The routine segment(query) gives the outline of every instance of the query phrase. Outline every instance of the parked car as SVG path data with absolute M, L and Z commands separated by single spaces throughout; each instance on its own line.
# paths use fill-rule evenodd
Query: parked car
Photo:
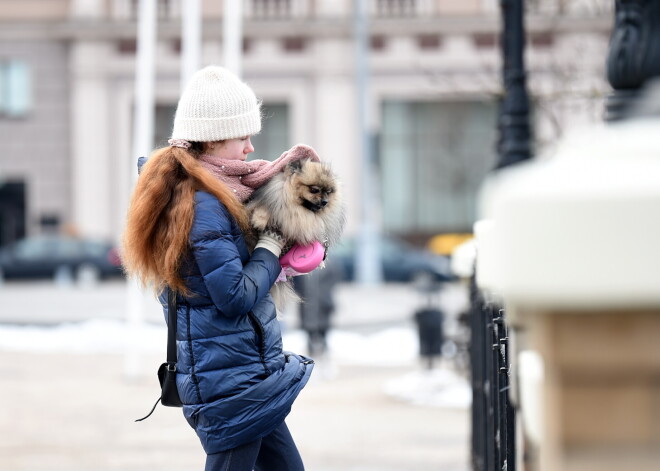
M 454 249 L 465 242 L 473 239 L 474 235 L 471 233 L 442 233 L 434 236 L 430 238 L 427 244 L 427 248 L 432 252 L 441 255 L 451 256 L 454 250 Z
M 94 281 L 114 277 L 121 277 L 123 273 L 119 256 L 117 249 L 111 244 L 104 241 L 63 236 L 37 236 L 23 239 L 0 250 L 0 277 L 8 280 L 15 279 L 44 279 L 62 277 L 79 281 L 89 280 Z
M 406 282 L 423 283 L 429 281 L 444 282 L 456 279 L 451 270 L 449 257 L 434 254 L 427 250 L 416 248 L 403 241 L 391 236 L 379 236 L 379 257 L 382 269 L 383 280 L 387 282 Z M 355 238 L 344 238 L 339 245 L 331 249 L 329 257 L 338 262 L 342 267 L 345 281 L 355 281 L 355 265 L 356 243 Z

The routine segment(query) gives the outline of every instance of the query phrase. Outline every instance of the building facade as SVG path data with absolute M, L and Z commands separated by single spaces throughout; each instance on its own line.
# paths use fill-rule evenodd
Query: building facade
M 137 0 L 0 0 L 0 141 L 4 143 L 0 158 L 0 245 L 29 234 L 55 230 L 119 239 L 136 167 L 132 150 Z M 434 233 L 470 230 L 476 211 L 476 190 L 495 163 L 497 104 L 502 92 L 498 0 L 369 0 L 368 112 L 377 168 L 378 197 L 374 209 L 383 231 L 421 241 Z M 355 231 L 360 221 L 360 141 L 352 0 L 247 0 L 243 2 L 243 77 L 263 100 L 265 108 L 264 130 L 255 140 L 256 158 L 272 159 L 297 142 L 309 143 L 331 163 L 343 181 L 349 215 L 348 233 Z M 564 131 L 602 119 L 602 103 L 608 89 L 603 68 L 613 19 L 611 1 L 535 0 L 527 2 L 527 61 L 537 151 L 553 143 Z M 154 147 L 165 146 L 180 88 L 181 12 L 186 0 L 159 0 Z M 202 65 L 223 63 L 222 0 L 203 0 Z

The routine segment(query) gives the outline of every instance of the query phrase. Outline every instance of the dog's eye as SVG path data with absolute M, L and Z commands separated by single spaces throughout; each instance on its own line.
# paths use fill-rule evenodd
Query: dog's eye
M 309 188 L 310 193 L 314 194 L 318 194 L 320 191 L 321 190 L 317 187 L 312 187 L 314 186 L 310 187 Z

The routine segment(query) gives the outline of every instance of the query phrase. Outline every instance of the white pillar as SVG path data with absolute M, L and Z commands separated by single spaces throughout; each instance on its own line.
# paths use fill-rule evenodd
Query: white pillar
M 181 69 L 181 89 L 182 92 L 191 76 L 200 68 L 201 62 L 202 27 L 201 0 L 187 0 L 181 11 L 182 17 L 182 46 Z
M 369 78 L 369 60 L 367 10 L 366 0 L 358 0 L 355 5 L 355 56 L 357 103 L 361 146 L 360 159 L 361 209 L 360 218 L 361 222 L 358 240 L 356 258 L 356 281 L 365 284 L 375 284 L 382 281 L 382 269 L 379 256 L 380 245 L 378 241 L 379 230 L 377 220 L 379 213 L 379 200 L 375 190 L 377 180 L 373 163 L 373 150 L 372 139 L 374 132 L 371 116 Z
M 154 93 L 155 71 L 156 21 L 156 0 L 140 0 L 138 15 L 138 34 L 136 64 L 135 101 L 133 148 L 131 159 L 135 159 L 140 156 L 149 156 L 153 146 L 154 124 Z M 139 334 L 143 327 L 146 307 L 146 296 L 141 291 L 135 279 L 130 279 L 128 283 L 127 304 L 127 323 L 129 332 L 125 360 L 125 375 L 129 378 L 137 378 L 140 373 Z M 137 172 L 134 172 L 134 180 L 137 180 Z
M 242 73 L 242 12 L 243 4 L 242 0 L 225 0 L 224 4 L 225 8 L 223 14 L 223 34 L 224 56 L 224 64 L 227 69 L 233 72 L 240 77 Z
M 155 71 L 156 23 L 156 0 L 140 0 L 138 15 L 138 33 L 136 63 L 135 98 L 135 116 L 133 134 L 133 158 L 140 156 L 147 156 L 151 151 L 153 146 L 154 124 L 154 93 Z
M 354 110 L 356 106 L 356 89 L 351 64 L 346 61 L 346 57 L 350 57 L 353 50 L 353 43 L 348 39 L 324 38 L 316 41 L 313 60 L 318 64 L 313 81 L 309 81 L 311 88 L 309 97 L 304 96 L 298 101 L 300 118 L 310 130 L 303 139 L 310 139 L 323 159 L 331 160 L 333 168 L 341 178 L 345 201 L 359 202 L 361 197 L 360 154 L 360 132 L 357 114 Z M 355 234 L 361 221 L 360 204 L 347 205 L 347 221 L 346 234 Z
M 104 74 L 103 59 L 108 56 L 111 45 L 103 42 L 75 43 L 71 50 L 72 85 L 71 90 L 71 111 L 73 123 L 71 134 L 71 148 L 73 183 L 72 187 L 73 223 L 76 231 L 81 235 L 109 238 L 114 236 L 111 220 L 112 208 L 111 192 L 112 171 L 111 156 L 113 148 L 109 130 L 111 126 L 109 119 L 110 91 Z

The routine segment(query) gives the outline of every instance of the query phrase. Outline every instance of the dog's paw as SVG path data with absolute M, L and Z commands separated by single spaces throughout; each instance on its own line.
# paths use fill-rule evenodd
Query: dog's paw
M 261 207 L 256 207 L 253 211 L 251 215 L 251 226 L 259 231 L 262 231 L 266 229 L 270 220 L 270 216 L 268 212 L 265 208 Z

